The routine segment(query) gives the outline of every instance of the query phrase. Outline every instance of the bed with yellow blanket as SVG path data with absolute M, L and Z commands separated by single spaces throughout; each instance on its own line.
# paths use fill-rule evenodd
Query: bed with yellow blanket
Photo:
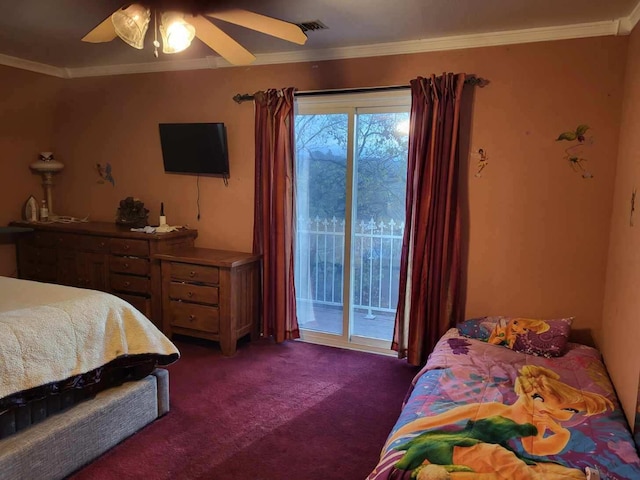
M 558 480 L 597 478 L 613 480 L 640 479 L 640 463 L 631 434 L 598 351 L 588 346 L 569 343 L 559 352 L 546 356 L 524 353 L 513 348 L 517 336 L 510 333 L 474 338 L 463 337 L 457 329 L 452 329 L 441 338 L 425 366 L 415 378 L 399 419 L 384 445 L 379 462 L 367 480 L 431 479 L 446 480 L 464 479 L 491 480 L 523 479 Z M 519 334 L 526 335 L 529 330 L 523 329 Z

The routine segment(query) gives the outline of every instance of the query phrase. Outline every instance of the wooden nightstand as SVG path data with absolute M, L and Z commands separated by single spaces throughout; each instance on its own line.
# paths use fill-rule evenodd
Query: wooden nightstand
M 251 334 L 253 338 L 257 338 L 259 326 L 260 276 L 260 256 L 246 253 L 200 248 L 187 248 L 168 253 L 155 255 L 154 258 L 161 261 L 163 314 L 162 330 L 169 338 L 174 333 L 218 341 L 224 356 L 233 355 L 236 350 L 237 340 L 247 334 Z

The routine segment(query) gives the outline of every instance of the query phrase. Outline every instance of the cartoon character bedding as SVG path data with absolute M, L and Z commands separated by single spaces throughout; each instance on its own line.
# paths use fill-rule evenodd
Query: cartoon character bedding
M 441 338 L 425 366 L 416 376 L 400 417 L 383 447 L 379 463 L 367 480 L 447 480 L 470 479 L 482 480 L 517 479 L 563 480 L 574 479 L 640 479 L 640 463 L 631 434 L 598 351 L 591 347 L 566 342 L 572 319 L 549 321 L 486 317 L 468 321 L 449 331 Z

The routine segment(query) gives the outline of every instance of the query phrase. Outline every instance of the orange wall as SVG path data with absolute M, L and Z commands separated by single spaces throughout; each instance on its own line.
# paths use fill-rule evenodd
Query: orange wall
M 636 27 L 630 39 L 625 84 L 619 146 L 611 222 L 610 241 L 603 316 L 602 349 L 604 357 L 629 421 L 633 426 L 640 369 L 640 357 L 638 350 L 640 343 L 640 194 L 635 205 L 634 226 L 630 225 L 632 191 L 640 186 L 640 28 Z
M 490 314 L 522 315 L 548 317 L 575 315 L 575 328 L 590 329 L 607 362 L 627 412 L 632 412 L 640 359 L 630 360 L 626 352 L 638 344 L 638 328 L 633 325 L 638 307 L 634 268 L 638 263 L 636 230 L 628 227 L 629 198 L 638 165 L 636 134 L 640 126 L 640 111 L 633 105 L 640 100 L 640 62 L 631 55 L 640 53 L 640 36 L 636 31 L 631 41 L 626 91 L 624 87 L 628 37 L 607 37 L 477 49 L 324 62 L 62 80 L 0 67 L 0 86 L 13 94 L 0 100 L 0 142 L 3 166 L 1 223 L 19 217 L 23 200 L 33 192 L 40 198 L 39 181 L 27 168 L 38 151 L 51 148 L 67 167 L 56 179 L 54 197 L 57 213 L 113 221 L 118 201 L 127 196 L 140 197 L 151 210 L 151 220 L 158 217 L 160 201 L 164 202 L 169 223 L 187 225 L 199 229 L 198 246 L 250 251 L 252 240 L 253 200 L 253 108 L 251 103 L 235 104 L 232 95 L 274 87 L 294 86 L 301 90 L 327 89 L 405 84 L 413 77 L 446 71 L 475 73 L 491 80 L 489 87 L 476 90 L 469 142 L 471 149 L 484 148 L 490 162 L 480 178 L 474 177 L 476 159 L 472 159 L 464 183 L 469 195 L 467 317 Z M 201 221 L 196 218 L 198 184 L 195 177 L 164 174 L 157 130 L 159 122 L 197 122 L 220 121 L 227 124 L 232 177 L 227 188 L 219 178 L 199 179 Z M 555 141 L 559 133 L 588 123 L 593 143 L 584 154 L 594 179 L 582 179 L 563 158 L 565 144 Z M 116 185 L 99 184 L 95 164 L 111 163 Z M 0 274 L 15 269 L 12 248 L 0 246 Z M 620 154 L 617 140 L 623 114 Z M 51 114 L 58 92 L 55 115 Z
M 58 96 L 58 90 L 62 80 L 52 77 L 7 67 L 0 66 L 0 152 L 0 225 L 4 226 L 11 221 L 19 218 L 24 204 L 29 195 L 33 195 L 40 201 L 44 196 L 41 186 L 41 178 L 30 171 L 28 165 L 37 159 L 39 151 L 48 151 L 52 146 L 54 111 Z M 0 239 L 0 275 L 14 275 L 16 271 L 15 251 L 10 239 L 3 235 Z
M 575 315 L 575 329 L 591 329 L 595 335 L 601 322 L 609 220 L 617 151 L 618 130 L 627 41 L 618 37 L 547 43 L 501 48 L 479 58 L 475 71 L 492 79 L 489 86 L 476 92 L 471 149 L 484 148 L 490 161 L 480 178 L 474 177 L 474 161 L 470 164 L 469 185 L 470 230 L 467 293 L 467 317 L 486 314 L 519 315 L 552 318 Z M 591 127 L 587 134 L 595 143 L 584 152 L 586 168 L 593 173 L 594 179 L 584 179 L 572 169 L 564 156 L 568 143 L 554 141 L 561 132 L 575 129 L 578 124 L 587 124 Z
M 490 163 L 479 179 L 469 174 L 470 224 L 467 316 L 498 314 L 552 317 L 574 315 L 579 328 L 597 329 L 600 324 L 620 114 L 627 38 L 606 37 L 579 40 L 351 60 L 78 79 L 65 81 L 56 118 L 56 155 L 68 166 L 58 180 L 54 197 L 59 213 L 112 221 L 119 200 L 129 195 L 140 197 L 151 210 L 151 220 L 158 217 L 160 201 L 164 202 L 169 224 L 186 224 L 199 230 L 198 246 L 250 251 L 252 242 L 253 204 L 253 104 L 235 104 L 232 95 L 273 87 L 293 86 L 303 90 L 406 84 L 413 77 L 446 71 L 475 73 L 491 80 L 489 87 L 476 89 L 470 146 L 487 150 Z M 196 177 L 164 174 L 157 129 L 158 122 L 221 121 L 228 127 L 231 177 L 227 188 L 219 178 L 200 178 L 201 221 L 196 221 Z M 595 143 L 585 157 L 596 178 L 585 180 L 571 170 L 556 136 L 582 123 L 590 124 Z M 98 184 L 94 164 L 111 162 L 116 185 Z

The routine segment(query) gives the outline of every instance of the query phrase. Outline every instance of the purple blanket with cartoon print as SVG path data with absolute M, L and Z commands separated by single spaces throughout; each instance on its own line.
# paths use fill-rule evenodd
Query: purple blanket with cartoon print
M 584 479 L 586 469 L 597 470 L 603 480 L 640 479 L 640 462 L 629 429 L 598 351 L 585 345 L 569 344 L 564 356 L 551 358 L 530 355 L 458 335 L 457 329 L 451 329 L 441 338 L 425 366 L 416 376 L 400 416 L 383 448 L 379 462 L 367 480 L 539 479 L 544 480 Z

